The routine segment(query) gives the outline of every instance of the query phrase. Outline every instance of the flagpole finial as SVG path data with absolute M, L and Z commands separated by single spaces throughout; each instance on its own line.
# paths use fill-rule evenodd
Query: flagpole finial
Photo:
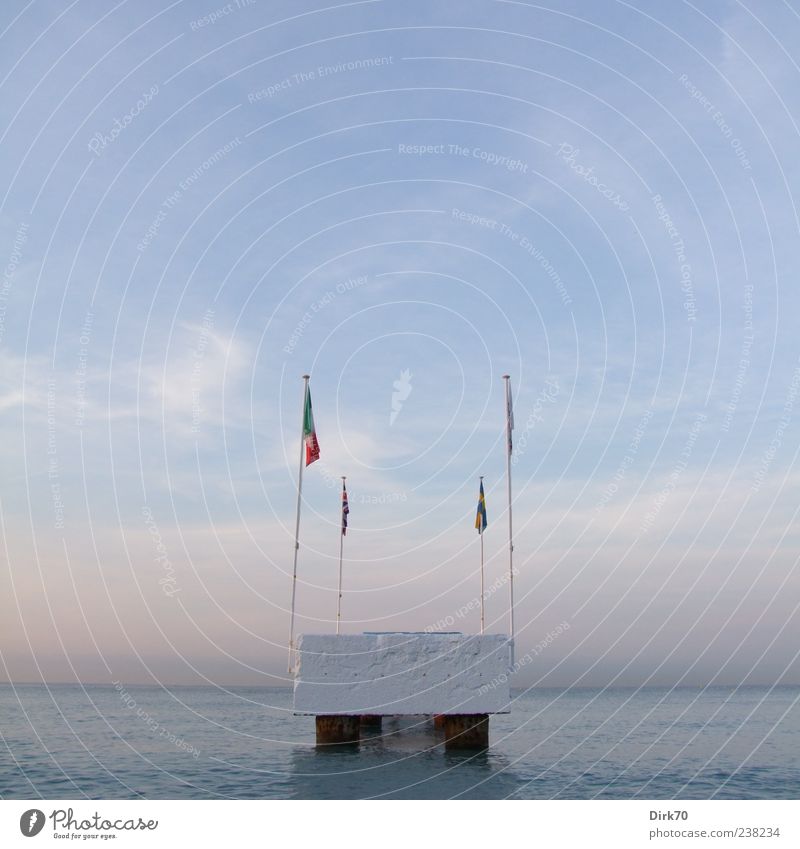
M 341 478 L 343 481 L 346 480 L 346 476 L 341 476 Z
M 482 480 L 484 479 L 484 476 L 483 475 L 479 476 L 481 481 Z
M 506 380 L 511 378 L 509 374 L 504 374 L 506 375 L 502 375 L 502 379 Z
M 310 375 L 309 374 L 305 374 L 301 376 L 303 380 L 307 380 L 310 379 Z

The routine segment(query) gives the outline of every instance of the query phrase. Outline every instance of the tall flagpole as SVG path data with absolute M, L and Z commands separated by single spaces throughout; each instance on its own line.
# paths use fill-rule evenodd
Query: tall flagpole
M 304 432 L 306 399 L 308 394 L 310 375 L 306 374 L 302 376 L 304 382 L 303 401 L 301 417 L 301 429 L 300 452 L 297 497 L 294 554 L 292 586 L 288 662 L 288 672 L 293 673 L 294 647 L 294 632 L 297 568 L 299 545 L 299 539 L 300 519 L 305 446 Z
M 344 526 L 343 524 L 344 514 L 342 514 L 342 522 L 340 528 L 339 565 L 338 584 L 338 603 L 337 610 L 336 633 L 338 636 L 340 633 L 341 610 L 342 590 L 342 575 L 343 553 Z M 346 476 L 342 476 L 343 486 L 343 492 L 345 486 Z
M 483 636 L 485 627 L 484 606 L 484 551 L 483 528 L 481 527 L 479 535 L 480 537 L 480 567 L 481 589 L 481 609 L 480 632 Z M 483 480 L 483 476 L 480 477 L 481 484 Z
M 506 422 L 507 444 L 507 491 L 508 497 L 509 565 L 510 615 L 511 665 L 514 666 L 514 647 L 515 627 L 514 623 L 513 554 L 512 492 L 511 473 L 512 441 L 513 417 L 510 383 L 510 374 L 502 376 L 505 383 Z

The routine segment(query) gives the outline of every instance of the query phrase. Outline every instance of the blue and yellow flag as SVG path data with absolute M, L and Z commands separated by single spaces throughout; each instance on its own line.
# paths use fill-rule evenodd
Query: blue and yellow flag
M 475 526 L 475 527 L 481 535 L 487 526 L 487 518 L 485 502 L 485 497 L 483 483 L 481 478 Z

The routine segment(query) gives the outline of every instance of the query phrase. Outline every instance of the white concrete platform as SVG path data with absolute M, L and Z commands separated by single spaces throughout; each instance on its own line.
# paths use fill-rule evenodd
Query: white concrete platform
M 353 635 L 301 635 L 298 641 L 298 658 L 294 688 L 294 713 L 304 715 L 380 715 L 455 714 L 509 713 L 510 641 L 505 635 L 469 635 L 453 633 L 416 633 L 394 632 Z

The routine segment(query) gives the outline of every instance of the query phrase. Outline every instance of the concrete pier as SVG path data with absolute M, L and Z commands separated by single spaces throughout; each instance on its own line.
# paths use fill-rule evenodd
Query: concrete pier
M 487 714 L 468 715 L 460 714 L 453 714 L 444 716 L 445 744 L 446 750 L 480 750 L 487 749 L 489 745 L 489 718 Z
M 316 717 L 316 744 L 320 747 L 350 745 L 358 744 L 360 739 L 360 722 L 358 716 L 336 715 L 321 715 Z
M 435 728 L 444 729 L 446 749 L 485 749 L 488 745 L 489 714 L 509 712 L 510 694 L 509 690 L 510 642 L 504 635 L 469 635 L 454 633 L 392 633 L 349 635 L 301 635 L 298 641 L 298 657 L 294 688 L 294 714 L 316 716 L 317 742 L 320 746 L 350 745 L 359 741 L 360 728 L 380 730 L 383 716 L 433 715 Z

